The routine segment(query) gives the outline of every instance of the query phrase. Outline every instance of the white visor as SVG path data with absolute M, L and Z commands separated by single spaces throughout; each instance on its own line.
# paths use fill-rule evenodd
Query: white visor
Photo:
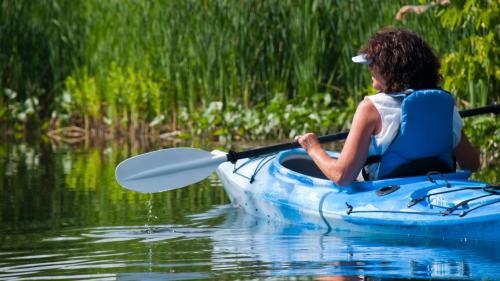
M 368 59 L 366 55 L 367 54 L 360 54 L 360 55 L 352 57 L 352 61 L 355 63 L 363 64 L 367 65 L 371 63 L 371 60 Z

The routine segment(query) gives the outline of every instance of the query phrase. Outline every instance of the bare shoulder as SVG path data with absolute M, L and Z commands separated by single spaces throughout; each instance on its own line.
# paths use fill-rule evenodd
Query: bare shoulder
M 379 118 L 379 114 L 375 106 L 371 101 L 371 100 L 365 97 L 359 104 L 356 111 L 356 115 L 360 115 L 367 121 L 377 121 Z
M 358 106 L 355 114 L 353 120 L 353 124 L 352 129 L 368 130 L 372 134 L 376 134 L 380 131 L 381 127 L 381 118 L 379 113 L 375 106 L 368 97 L 360 102 Z

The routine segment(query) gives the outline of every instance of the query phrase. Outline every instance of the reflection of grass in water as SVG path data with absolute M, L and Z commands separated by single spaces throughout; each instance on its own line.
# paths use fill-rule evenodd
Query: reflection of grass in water
M 3 155 L 0 168 L 5 171 L 8 165 L 13 173 L 0 175 L 0 219 L 4 230 L 27 229 L 45 229 L 76 226 L 117 225 L 171 223 L 188 223 L 187 215 L 197 213 L 214 205 L 227 203 L 227 198 L 222 188 L 210 186 L 210 181 L 205 181 L 186 188 L 148 195 L 125 190 L 116 183 L 114 175 L 116 164 L 129 156 L 141 153 L 141 149 L 124 146 L 114 146 L 110 151 L 97 147 L 69 149 L 62 147 L 54 151 L 49 144 L 41 142 L 34 146 L 2 145 Z M 29 149 L 34 153 L 24 154 Z M 25 156 L 33 155 L 32 159 Z M 148 207 L 148 199 L 151 203 Z

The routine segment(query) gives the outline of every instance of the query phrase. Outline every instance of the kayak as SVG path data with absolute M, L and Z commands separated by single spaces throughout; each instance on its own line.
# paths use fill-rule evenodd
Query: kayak
M 292 149 L 264 157 L 240 159 L 234 164 L 226 162 L 219 165 L 216 171 L 232 204 L 249 214 L 270 220 L 303 225 L 310 227 L 324 228 L 328 231 L 351 231 L 416 236 L 484 240 L 500 240 L 500 187 L 469 179 L 470 172 L 460 170 L 454 173 L 442 174 L 432 172 L 424 176 L 366 181 L 355 181 L 351 185 L 340 187 L 325 177 L 303 149 Z M 333 157 L 339 157 L 337 152 L 327 152 Z M 226 154 L 220 151 L 213 151 L 212 154 Z

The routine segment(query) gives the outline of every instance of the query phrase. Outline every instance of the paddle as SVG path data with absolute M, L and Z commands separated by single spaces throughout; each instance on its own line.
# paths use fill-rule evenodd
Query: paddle
M 207 177 L 216 169 L 218 165 L 224 162 L 229 161 L 233 163 L 240 159 L 259 156 L 299 147 L 301 145 L 296 141 L 239 152 L 230 151 L 228 154 L 220 153 L 211 153 L 200 149 L 190 148 L 172 148 L 159 150 L 135 156 L 125 160 L 119 164 L 116 168 L 115 174 L 117 182 L 125 188 L 136 191 L 145 193 L 149 193 L 165 191 L 183 187 L 200 181 Z M 460 111 L 461 117 L 466 117 L 489 113 L 500 114 L 500 105 L 496 104 L 494 105 L 468 110 Z M 325 143 L 346 139 L 348 132 L 343 132 L 319 137 L 319 143 Z

